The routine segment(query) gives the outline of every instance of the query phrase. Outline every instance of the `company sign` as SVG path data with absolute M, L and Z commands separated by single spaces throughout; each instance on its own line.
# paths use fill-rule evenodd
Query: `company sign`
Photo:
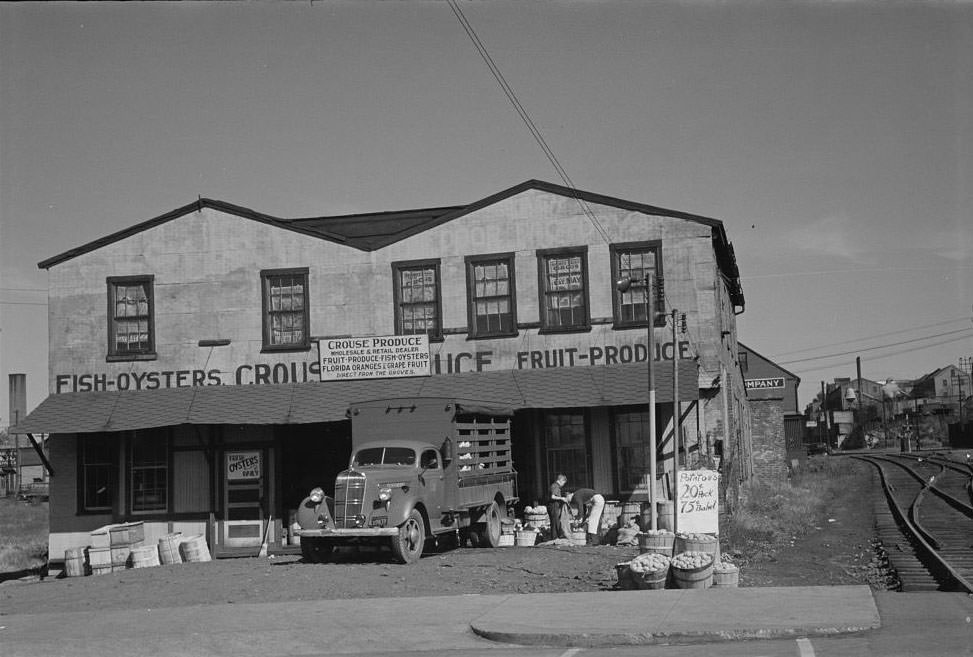
M 429 340 L 427 335 L 389 336 L 323 339 L 318 341 L 321 381 L 430 376 Z
M 767 378 L 745 379 L 745 386 L 747 390 L 778 389 L 785 387 L 785 381 L 783 377 L 775 377 L 771 378 Z

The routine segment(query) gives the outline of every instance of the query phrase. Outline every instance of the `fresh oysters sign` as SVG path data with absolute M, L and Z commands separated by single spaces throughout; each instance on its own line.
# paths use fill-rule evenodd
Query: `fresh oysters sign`
M 399 335 L 395 336 L 382 336 L 322 339 L 318 342 L 321 381 L 427 376 L 430 376 L 430 364 L 429 341 L 427 335 Z

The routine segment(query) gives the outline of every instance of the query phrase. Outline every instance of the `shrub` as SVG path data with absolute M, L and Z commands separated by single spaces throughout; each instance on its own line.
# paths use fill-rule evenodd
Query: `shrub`
M 46 565 L 47 559 L 48 531 L 48 503 L 29 504 L 9 498 L 0 498 L 0 575 L 5 574 L 39 571 Z

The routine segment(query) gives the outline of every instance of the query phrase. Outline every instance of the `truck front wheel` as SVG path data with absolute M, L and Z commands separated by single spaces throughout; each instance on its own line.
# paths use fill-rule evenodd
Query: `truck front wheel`
M 392 539 L 392 551 L 397 560 L 405 564 L 416 562 L 422 555 L 425 542 L 425 528 L 421 513 L 417 510 L 413 509 L 405 523 L 399 527 L 399 534 Z

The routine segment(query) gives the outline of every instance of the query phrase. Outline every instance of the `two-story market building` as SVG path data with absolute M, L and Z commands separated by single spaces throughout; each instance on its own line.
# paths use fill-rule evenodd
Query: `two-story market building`
M 501 402 L 513 408 L 514 457 L 522 505 L 540 500 L 558 471 L 567 474 L 569 487 L 590 486 L 621 502 L 645 500 L 648 488 L 648 331 L 652 330 L 658 472 L 672 470 L 674 414 L 679 431 L 682 468 L 722 463 L 724 493 L 752 475 L 749 408 L 739 363 L 735 316 L 745 307 L 735 256 L 721 221 L 531 180 L 468 205 L 286 220 L 216 200 L 202 199 L 38 263 L 49 272 L 50 395 L 16 429 L 24 433 L 50 433 L 50 556 L 57 562 L 66 549 L 85 545 L 92 529 L 115 522 L 143 520 L 147 541 L 173 531 L 206 535 L 214 555 L 253 552 L 266 529 L 274 544 L 286 539 L 286 520 L 313 485 L 330 492 L 350 453 L 349 403 L 377 398 L 440 396 Z M 359 337 L 388 337 L 389 360 L 405 374 L 362 371 L 352 356 Z M 407 342 L 420 368 L 395 356 Z M 646 317 L 648 300 L 657 302 L 651 330 Z M 615 282 L 623 277 L 635 282 L 623 293 Z M 649 300 L 644 280 L 657 283 Z

